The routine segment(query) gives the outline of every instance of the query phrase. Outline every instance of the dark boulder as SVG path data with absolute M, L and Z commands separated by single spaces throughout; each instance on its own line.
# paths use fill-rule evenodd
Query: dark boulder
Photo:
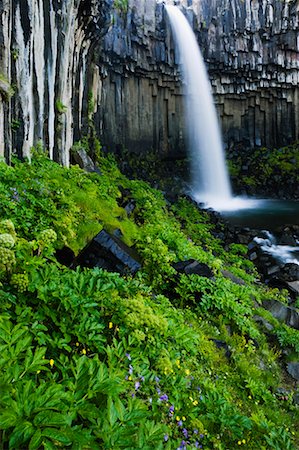
M 281 280 L 290 282 L 297 281 L 299 280 L 299 265 L 294 263 L 286 263 L 280 270 L 279 277 Z
M 93 161 L 87 153 L 83 148 L 79 148 L 75 150 L 74 149 L 72 156 L 73 156 L 73 160 L 79 165 L 79 167 L 88 172 L 96 172 L 100 174 L 101 174 L 100 170 L 97 167 Z
M 287 371 L 294 379 L 299 381 L 299 363 L 297 362 L 291 362 L 287 364 Z
M 263 302 L 263 307 L 269 311 L 273 316 L 273 317 L 291 327 L 299 330 L 299 311 L 295 308 L 286 305 L 278 301 L 274 300 L 268 300 Z
M 221 272 L 224 277 L 231 280 L 234 283 L 240 285 L 246 285 L 245 281 L 226 270 L 222 270 Z
M 141 268 L 141 264 L 138 255 L 133 249 L 129 247 L 119 239 L 103 229 L 81 252 L 75 260 L 73 264 L 73 267 L 81 266 L 90 268 L 99 267 L 111 272 L 117 272 L 123 275 L 126 274 L 134 274 Z
M 189 259 L 189 260 L 176 263 L 173 266 L 175 270 L 179 273 L 188 275 L 195 274 L 204 277 L 208 278 L 212 278 L 214 275 L 211 269 L 206 264 L 202 263 L 199 262 L 193 259 Z

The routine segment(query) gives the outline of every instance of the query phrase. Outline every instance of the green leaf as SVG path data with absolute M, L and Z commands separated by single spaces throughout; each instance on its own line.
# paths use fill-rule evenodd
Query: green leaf
M 110 425 L 113 427 L 113 426 L 116 422 L 118 420 L 118 416 L 117 411 L 115 407 L 112 399 L 110 395 L 108 398 L 107 404 L 108 412 L 108 417 Z
M 0 429 L 4 430 L 9 428 L 15 426 L 18 418 L 16 414 L 12 412 L 5 412 L 1 414 L 0 415 Z
M 62 413 L 54 412 L 49 410 L 47 411 L 42 411 L 35 416 L 34 421 L 34 425 L 44 427 L 42 426 L 58 427 L 67 425 L 71 425 L 71 419 L 69 416 L 61 414 Z
M 42 441 L 42 443 L 44 447 L 44 450 L 57 450 L 56 444 L 55 446 L 50 440 L 46 439 Z
M 52 428 L 47 428 L 42 431 L 42 436 L 46 437 L 50 439 L 55 442 L 56 441 L 64 445 L 68 446 L 72 444 L 72 440 L 69 439 L 69 438 L 63 431 Z
M 28 442 L 28 441 L 34 433 L 35 429 L 31 423 L 26 421 L 22 421 L 16 426 L 10 436 L 9 443 L 9 448 L 14 449 L 18 449 L 25 448 L 24 444 Z
M 29 450 L 36 450 L 40 447 L 42 440 L 42 434 L 40 430 L 38 429 L 34 434 L 31 439 L 29 445 Z

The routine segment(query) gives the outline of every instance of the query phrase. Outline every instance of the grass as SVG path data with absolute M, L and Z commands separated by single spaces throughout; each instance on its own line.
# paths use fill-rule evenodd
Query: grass
M 102 175 L 85 173 L 77 167 L 63 168 L 38 154 L 30 165 L 16 161 L 13 167 L 1 165 L 0 212 L 1 297 L 0 314 L 0 354 L 1 386 L 0 409 L 0 449 L 48 449 L 61 448 L 84 449 L 238 449 L 298 449 L 298 408 L 292 400 L 297 390 L 284 382 L 285 374 L 281 366 L 281 352 L 291 346 L 296 356 L 298 332 L 271 320 L 273 331 L 267 334 L 257 324 L 253 317 L 267 314 L 259 305 L 266 299 L 280 299 L 286 294 L 261 286 L 253 264 L 247 260 L 244 246 L 232 245 L 227 252 L 220 241 L 212 236 L 213 227 L 206 214 L 184 199 L 170 206 L 161 193 L 142 181 L 126 179 L 119 171 L 112 157 L 100 159 Z M 102 228 L 120 229 L 127 243 L 136 247 L 142 259 L 142 269 L 133 279 L 98 269 L 78 269 L 74 271 L 60 265 L 53 256 L 55 249 L 66 244 L 77 252 Z M 213 279 L 192 275 L 178 275 L 172 263 L 190 258 L 206 263 L 214 273 Z M 130 217 L 121 206 L 121 193 L 125 188 L 137 206 Z M 246 282 L 243 286 L 222 277 L 222 269 L 230 270 Z M 288 389 L 287 401 L 281 399 L 278 388 Z

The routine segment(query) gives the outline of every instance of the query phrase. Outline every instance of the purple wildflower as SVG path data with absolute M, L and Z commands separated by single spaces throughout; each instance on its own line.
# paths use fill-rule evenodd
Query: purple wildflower
M 130 362 L 132 358 L 131 359 L 130 353 L 126 353 L 125 355 Z
M 200 432 L 196 429 L 194 429 L 193 432 L 194 434 L 198 434 Z
M 163 395 L 159 397 L 159 400 L 162 401 L 168 401 L 168 398 L 167 394 L 163 394 Z
M 182 428 L 183 424 L 182 420 L 179 420 L 177 424 L 180 428 L 181 426 Z
M 159 383 L 160 380 L 156 375 L 155 379 L 156 383 Z
M 137 391 L 140 387 L 140 382 L 138 381 L 136 382 L 135 383 L 135 390 Z
M 133 370 L 134 370 L 132 365 L 129 365 L 129 374 L 132 375 L 133 374 Z
M 145 380 L 144 376 L 140 376 L 141 381 L 144 382 Z
M 188 432 L 186 428 L 185 427 L 182 431 L 183 434 L 185 438 L 188 438 Z
M 149 403 L 152 404 L 152 398 L 150 396 L 149 401 Z
M 168 434 L 165 434 L 164 436 L 164 440 L 166 443 L 169 439 L 169 438 Z
M 160 395 L 161 394 L 161 390 L 158 388 L 156 388 L 157 394 Z
M 202 434 L 201 433 L 199 437 L 202 439 L 204 438 L 204 435 Z
M 194 444 L 196 448 L 199 448 L 199 442 L 197 441 L 196 440 Z
M 175 409 L 174 405 L 173 405 L 171 406 L 170 406 L 169 410 L 170 414 L 173 414 Z

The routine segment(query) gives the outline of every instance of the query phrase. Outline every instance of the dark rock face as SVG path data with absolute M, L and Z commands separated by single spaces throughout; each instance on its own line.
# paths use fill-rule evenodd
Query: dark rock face
M 299 381 L 299 363 L 297 362 L 291 362 L 293 363 L 288 363 L 287 368 L 288 373 L 294 378 L 294 379 Z
M 88 172 L 96 172 L 100 173 L 95 164 L 90 157 L 83 148 L 77 148 L 73 153 L 73 158 L 74 160 L 79 166 L 81 168 Z
M 212 278 L 214 275 L 211 269 L 205 264 L 192 259 L 189 260 L 180 262 L 174 264 L 173 266 L 175 270 L 179 273 L 188 275 L 195 274 L 204 277 L 208 278 Z
M 0 74 L 4 75 L 8 81 L 16 86 L 16 94 L 6 106 L 0 101 L 0 113 L 4 120 L 0 128 L 0 149 L 4 148 L 7 155 L 12 148 L 16 148 L 20 156 L 30 158 L 30 148 L 40 140 L 44 142 L 50 156 L 65 165 L 69 164 L 69 152 L 73 142 L 87 127 L 85 116 L 87 120 L 89 83 L 88 79 L 95 48 L 100 38 L 106 33 L 110 20 L 110 7 L 113 0 L 42 0 L 17 0 L 13 2 L 9 0 L 0 0 Z
M 239 142 L 247 146 L 265 145 L 270 147 L 289 143 L 299 138 L 298 80 L 299 54 L 297 40 L 299 26 L 298 15 L 299 9 L 298 2 L 254 0 L 211 1 L 207 0 L 182 0 L 177 2 L 184 11 L 196 33 L 207 63 L 224 135 L 224 139 L 227 144 Z M 168 21 L 162 4 L 155 6 L 155 0 L 130 0 L 128 15 L 115 15 L 113 26 L 105 37 L 100 54 L 102 87 L 102 102 L 96 115 L 103 142 L 115 150 L 124 146 L 137 152 L 153 148 L 158 149 L 162 155 L 174 149 L 173 158 L 184 151 L 185 126 L 182 117 L 182 88 L 180 84 L 180 75 Z
M 112 272 L 118 272 L 123 275 L 128 273 L 133 274 L 137 272 L 141 267 L 141 265 L 137 254 L 129 247 L 117 238 L 111 235 L 103 229 L 82 251 L 75 260 L 73 264 L 73 267 L 81 266 L 90 268 L 99 267 Z
M 263 303 L 263 307 L 269 311 L 270 311 L 273 316 L 280 321 L 295 329 L 299 329 L 299 312 L 296 308 L 290 307 L 280 302 L 275 300 L 270 300 L 272 301 L 267 301 Z
M 69 164 L 69 151 L 73 143 L 88 131 L 87 115 L 94 115 L 97 130 L 103 144 L 113 151 L 119 151 L 124 147 L 139 153 L 154 149 L 159 151 L 161 155 L 175 158 L 185 153 L 182 90 L 180 72 L 169 25 L 163 5 L 155 0 L 129 0 L 128 13 L 111 10 L 112 0 L 0 0 L 0 71 L 10 84 L 16 84 L 17 92 L 12 100 L 0 100 L 0 151 L 7 157 L 14 147 L 21 156 L 30 157 L 30 147 L 40 139 L 44 141 L 51 157 L 64 164 Z M 228 1 L 192 0 L 180 0 L 180 4 L 196 33 L 207 63 L 226 143 L 242 142 L 248 146 L 261 145 L 273 146 L 286 144 L 299 138 L 299 89 L 298 84 L 299 54 L 298 50 L 299 2 L 283 0 L 232 0 Z

